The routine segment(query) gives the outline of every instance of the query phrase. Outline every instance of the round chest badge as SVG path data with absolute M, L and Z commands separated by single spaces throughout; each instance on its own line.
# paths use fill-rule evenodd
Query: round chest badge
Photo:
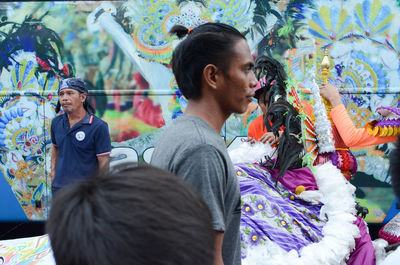
M 78 141 L 80 141 L 84 140 L 85 136 L 85 133 L 82 131 L 78 131 L 80 132 L 77 132 L 75 136 Z

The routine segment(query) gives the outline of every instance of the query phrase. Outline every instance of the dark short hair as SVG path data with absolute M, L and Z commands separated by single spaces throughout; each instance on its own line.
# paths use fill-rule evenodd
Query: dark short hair
M 115 264 L 168 265 L 182 264 L 201 265 L 213 263 L 214 238 L 211 214 L 201 196 L 189 185 L 175 175 L 166 171 L 149 166 L 140 166 L 135 168 L 128 167 L 116 173 L 107 173 L 67 187 L 61 190 L 55 195 L 46 228 L 49 235 L 56 263 L 60 265 L 84 264 L 89 265 Z
M 390 157 L 390 169 L 389 169 L 391 177 L 391 180 L 395 195 L 400 199 L 400 135 L 396 144 L 396 148 L 392 150 L 389 157 Z
M 238 30 L 231 26 L 221 23 L 206 23 L 197 27 L 190 31 L 184 26 L 176 25 L 170 30 L 170 34 L 174 34 L 181 38 L 187 35 L 186 39 L 180 42 L 173 53 L 171 62 L 173 72 L 180 90 L 187 99 L 197 99 L 201 97 L 201 76 L 206 65 L 211 64 L 218 66 L 225 74 L 228 70 L 234 47 L 237 41 L 245 38 Z

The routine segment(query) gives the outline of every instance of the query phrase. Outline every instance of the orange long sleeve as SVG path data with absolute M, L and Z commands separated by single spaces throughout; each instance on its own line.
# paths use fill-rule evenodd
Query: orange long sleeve
M 362 147 L 392 142 L 397 142 L 397 136 L 374 136 L 367 133 L 366 129 L 362 128 L 356 128 L 347 111 L 344 105 L 340 104 L 332 109 L 330 113 L 331 118 L 344 142 L 348 147 Z
M 263 116 L 261 115 L 255 119 L 249 124 L 248 133 L 248 137 L 251 137 L 255 139 L 256 141 L 264 135 L 264 133 L 269 132 L 265 129 L 264 128 L 264 123 Z

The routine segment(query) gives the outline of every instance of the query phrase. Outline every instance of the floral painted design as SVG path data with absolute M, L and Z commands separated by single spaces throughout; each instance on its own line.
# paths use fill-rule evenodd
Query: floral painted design
M 254 213 L 254 211 L 252 207 L 248 204 L 244 204 L 242 208 L 242 212 L 247 215 L 253 215 Z
M 325 221 L 319 219 L 319 213 L 322 203 L 312 203 L 301 200 L 297 195 L 291 192 L 279 182 L 276 181 L 265 168 L 261 167 L 257 164 L 236 164 L 236 172 L 246 173 L 244 174 L 237 174 L 241 190 L 242 204 L 241 232 L 242 236 L 242 257 L 246 257 L 247 250 L 260 244 L 263 244 L 268 241 L 272 241 L 278 245 L 284 250 L 289 251 L 293 249 L 298 250 L 314 242 L 318 242 L 322 237 L 322 231 Z
M 365 127 L 366 124 L 370 122 L 370 117 L 372 117 L 372 114 L 370 110 L 366 108 L 360 108 L 355 105 L 357 104 L 352 103 L 351 104 L 347 106 L 347 109 L 350 114 L 353 118 L 353 120 L 358 128 L 362 128 Z
M 260 237 L 258 233 L 257 232 L 253 230 L 249 235 L 249 241 L 250 241 L 252 245 L 258 245 L 260 241 Z
M 280 211 L 278 206 L 276 205 L 272 205 L 271 208 L 272 212 L 274 216 L 279 216 L 280 215 Z
M 256 209 L 259 211 L 264 212 L 266 209 L 266 204 L 265 202 L 261 200 L 257 200 L 255 204 L 256 204 Z
M 287 226 L 288 228 L 288 223 L 286 221 L 282 219 L 283 220 L 279 220 L 279 222 L 281 226 L 286 228 Z

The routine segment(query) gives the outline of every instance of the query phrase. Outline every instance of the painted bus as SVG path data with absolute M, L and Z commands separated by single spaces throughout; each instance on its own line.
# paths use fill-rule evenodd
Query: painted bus
M 19 1 L 0 2 L 0 222 L 45 221 L 49 212 L 51 197 L 50 165 L 51 153 L 50 125 L 55 113 L 59 80 L 71 76 L 82 77 L 88 86 L 90 99 L 96 110 L 96 115 L 108 123 L 113 147 L 112 164 L 122 160 L 134 162 L 150 160 L 153 147 L 166 125 L 183 114 L 187 103 L 176 84 L 169 64 L 172 52 L 179 41 L 167 33 L 175 23 L 193 27 L 208 21 L 222 22 L 232 25 L 245 34 L 254 55 L 266 54 L 279 60 L 285 65 L 290 77 L 298 83 L 298 95 L 312 107 L 313 102 L 308 89 L 312 81 L 308 72 L 318 72 L 324 49 L 328 51 L 331 63 L 329 81 L 340 89 L 344 103 L 356 126 L 361 127 L 377 117 L 376 108 L 383 106 L 398 107 L 400 76 L 400 21 L 394 18 L 400 15 L 400 1 L 390 0 L 284 0 L 280 1 L 248 0 L 132 0 L 126 1 Z M 368 223 L 382 223 L 392 215 L 395 203 L 390 181 L 388 155 L 393 144 L 375 146 L 353 150 L 358 162 L 358 171 L 351 181 L 357 187 L 356 196 L 359 203 L 369 208 Z M 244 114 L 230 116 L 220 134 L 230 148 L 246 137 L 248 124 L 261 113 L 254 101 Z

